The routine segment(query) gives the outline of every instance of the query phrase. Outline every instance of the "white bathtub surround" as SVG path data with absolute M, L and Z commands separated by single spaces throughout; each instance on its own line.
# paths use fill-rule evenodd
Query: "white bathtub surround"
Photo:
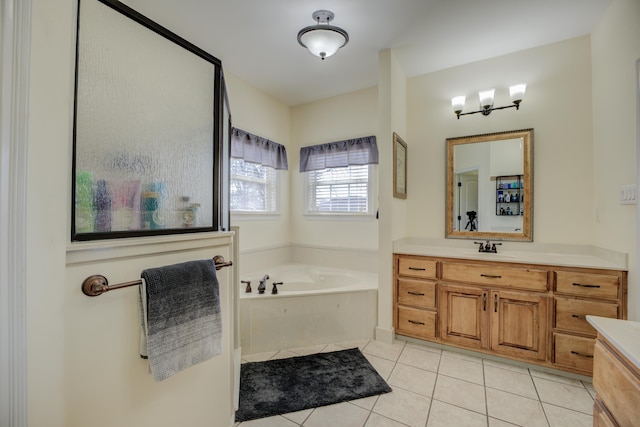
M 478 245 L 472 240 L 449 239 L 409 238 L 405 238 L 394 241 L 393 252 L 403 254 L 459 258 L 520 263 L 553 265 L 571 267 L 581 267 L 628 270 L 628 254 L 604 248 L 588 245 L 549 244 L 526 242 L 513 242 L 503 241 L 497 248 L 498 254 L 478 252 Z
M 252 293 L 240 292 L 240 324 L 242 349 L 244 355 L 300 347 L 306 347 L 329 342 L 339 342 L 372 339 L 377 321 L 377 291 L 378 281 L 377 274 L 328 267 L 296 264 L 287 264 L 270 268 L 241 276 L 241 280 L 251 280 Z M 259 281 L 265 274 L 269 274 L 265 294 L 258 294 Z M 271 294 L 273 282 L 283 282 L 275 296 Z

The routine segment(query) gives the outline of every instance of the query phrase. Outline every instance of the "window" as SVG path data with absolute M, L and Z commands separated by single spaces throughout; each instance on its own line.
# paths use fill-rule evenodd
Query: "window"
M 300 172 L 306 173 L 305 190 L 305 214 L 314 214 L 368 215 L 372 215 L 374 210 L 373 203 L 374 196 L 373 180 L 374 165 L 378 164 L 378 153 L 375 135 L 304 147 L 300 148 Z
M 369 165 L 354 165 L 346 167 L 332 168 L 306 172 L 306 205 L 305 214 L 357 214 L 361 215 L 371 214 L 373 209 L 371 205 L 372 183 L 371 175 L 373 167 Z
M 277 213 L 277 173 L 274 168 L 254 163 L 246 162 L 242 159 L 232 158 L 231 163 L 230 198 L 230 208 L 232 212 L 273 213 Z
M 285 146 L 234 127 L 231 138 L 231 153 L 230 210 L 235 213 L 261 213 L 274 214 L 278 212 L 277 199 L 277 170 L 287 170 L 288 166 Z

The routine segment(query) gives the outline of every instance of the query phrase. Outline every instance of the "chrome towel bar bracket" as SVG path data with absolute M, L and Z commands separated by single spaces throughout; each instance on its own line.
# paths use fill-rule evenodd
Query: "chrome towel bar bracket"
M 123 288 L 142 284 L 142 279 L 111 285 L 109 285 L 106 277 L 102 275 L 90 275 L 82 282 L 82 292 L 86 295 L 92 297 L 98 296 L 109 291 Z M 213 259 L 216 270 L 220 270 L 221 268 L 233 265 L 231 261 L 227 262 L 224 259 L 221 255 L 216 255 Z

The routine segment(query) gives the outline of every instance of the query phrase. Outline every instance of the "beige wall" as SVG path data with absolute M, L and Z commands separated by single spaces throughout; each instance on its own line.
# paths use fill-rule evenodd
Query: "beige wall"
M 274 141 L 286 147 L 289 166 L 289 171 L 278 171 L 279 189 L 279 214 L 267 218 L 254 215 L 232 215 L 231 223 L 240 227 L 240 247 L 243 251 L 276 247 L 289 245 L 290 239 L 290 210 L 289 187 L 291 172 L 297 170 L 297 164 L 292 162 L 292 154 L 294 150 L 290 141 L 291 116 L 289 107 L 277 101 L 251 85 L 231 74 L 225 73 L 226 82 L 229 95 L 231 113 L 233 126 Z
M 375 218 L 338 220 L 327 220 L 316 217 L 312 218 L 304 216 L 303 174 L 299 172 L 299 151 L 300 147 L 377 134 L 377 88 L 371 88 L 292 108 L 291 125 L 291 148 L 287 150 L 290 166 L 291 188 L 291 241 L 297 244 L 331 247 L 377 250 L 378 246 L 377 222 Z
M 640 321 L 640 287 L 638 283 L 637 259 L 638 253 L 637 205 L 619 205 L 619 187 L 637 182 L 638 136 L 640 121 L 637 100 L 638 83 L 636 73 L 636 62 L 640 57 L 640 3 L 636 0 L 614 0 L 592 35 L 593 110 L 593 149 L 594 165 L 592 182 L 595 198 L 591 212 L 597 211 L 600 216 L 593 221 L 594 243 L 600 246 L 629 253 L 630 268 L 629 279 L 629 318 Z
M 446 138 L 528 128 L 534 128 L 534 241 L 548 243 L 593 244 L 592 181 L 593 168 L 591 112 L 590 37 L 582 37 L 570 40 L 457 67 L 409 79 L 407 87 L 408 111 L 409 178 L 410 196 L 408 200 L 408 229 L 413 237 L 443 237 L 445 222 L 445 168 Z M 496 87 L 496 106 L 509 104 L 508 86 L 520 82 L 528 83 L 526 95 L 519 111 L 512 109 L 495 111 L 488 116 L 477 115 L 463 116 L 458 121 L 450 106 L 451 97 L 459 94 L 468 96 L 465 111 L 478 110 L 477 90 Z M 422 191 L 415 191 L 417 185 Z
M 154 383 L 148 371 L 148 365 L 138 356 L 139 329 L 136 288 L 120 290 L 95 298 L 85 297 L 79 289 L 83 279 L 90 274 L 103 274 L 113 283 L 134 280 L 144 268 L 218 255 L 230 257 L 230 237 L 208 232 L 208 239 L 195 242 L 193 234 L 186 245 L 175 241 L 162 246 L 152 237 L 153 243 L 134 254 L 121 246 L 111 252 L 114 258 L 72 262 L 68 254 L 79 246 L 69 244 L 69 238 L 74 77 L 75 0 L 34 0 L 32 10 L 31 57 L 28 129 L 27 236 L 26 296 L 27 344 L 27 398 L 29 427 L 159 426 L 178 425 L 200 426 L 231 425 L 231 322 L 229 318 L 223 321 L 223 354 L 160 383 Z M 230 271 L 220 272 L 222 311 L 231 317 L 228 288 Z M 106 247 L 118 244 L 113 242 L 80 253 L 97 255 L 110 251 Z M 128 246 L 133 243 L 135 239 L 127 239 Z

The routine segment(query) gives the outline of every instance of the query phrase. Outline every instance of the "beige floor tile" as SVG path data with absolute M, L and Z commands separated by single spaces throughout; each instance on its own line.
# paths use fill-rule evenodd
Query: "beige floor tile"
M 288 350 L 282 350 L 278 352 L 269 360 L 283 359 L 293 357 L 297 357 L 301 355 L 292 352 Z
M 250 354 L 242 355 L 242 358 L 243 362 L 260 362 L 268 360 L 272 358 L 278 352 L 274 351 L 271 351 L 273 352 L 267 352 Z
M 498 390 L 486 388 L 488 415 L 499 420 L 509 422 L 524 427 L 548 427 L 548 425 L 541 403 L 537 400 L 527 398 Z
M 302 356 L 314 354 L 322 352 L 323 350 L 327 345 L 323 344 L 322 345 L 318 345 L 306 347 L 294 348 L 290 349 L 289 351 L 298 355 Z
M 550 427 L 591 427 L 593 424 L 593 419 L 592 415 L 586 414 L 546 403 L 542 403 L 543 407 L 550 425 Z
M 437 374 L 435 373 L 399 363 L 397 363 L 394 368 L 387 382 L 393 387 L 396 386 L 428 397 L 432 397 Z
M 281 416 L 274 416 L 276 417 L 271 417 L 247 421 L 240 423 L 238 427 L 297 427 L 299 425 Z
M 364 427 L 406 427 L 406 425 L 390 419 L 375 413 L 371 413 L 371 414 Z
M 342 348 L 348 349 L 357 347 L 358 348 L 362 351 L 370 341 L 371 340 L 359 340 L 357 341 L 351 341 L 336 343 L 336 345 Z
M 325 353 L 330 352 L 344 350 L 347 348 L 343 347 L 342 347 L 335 344 L 330 344 L 326 346 L 325 346 L 323 350 L 321 352 Z
M 363 427 L 369 415 L 369 411 L 366 410 L 347 402 L 316 408 L 304 423 L 304 427 Z
M 365 353 L 364 355 L 366 358 L 376 370 L 383 379 L 387 380 L 393 369 L 396 363 L 393 361 Z
M 374 395 L 376 396 L 372 396 L 364 398 L 353 400 L 349 402 L 351 403 L 362 408 L 370 411 L 373 407 L 377 401 L 379 397 L 379 395 Z
M 477 384 L 454 378 L 448 377 L 440 374 L 437 379 L 433 399 L 448 403 L 457 406 L 486 415 L 485 387 Z
M 309 416 L 314 410 L 314 408 L 310 408 L 312 409 L 308 409 L 300 411 L 283 414 L 282 413 L 282 417 L 286 418 L 300 425 L 304 424 L 303 423 Z
M 420 348 L 405 346 L 398 360 L 399 363 L 438 373 L 438 369 L 440 361 L 440 353 L 428 351 Z
M 413 348 L 423 350 L 431 352 L 442 355 L 442 349 L 437 347 L 431 346 L 427 343 L 423 344 L 411 342 L 407 342 L 405 346 L 406 349 L 406 347 Z
M 542 378 L 557 382 L 559 382 L 570 385 L 578 386 L 582 386 L 582 381 L 572 378 L 547 372 L 542 371 L 538 371 L 534 369 L 530 369 L 531 376 L 535 378 Z
M 399 341 L 395 342 L 392 344 L 390 344 L 378 341 L 372 340 L 363 348 L 363 353 L 372 355 L 394 361 L 396 361 L 400 355 L 404 347 L 405 342 Z
M 481 414 L 464 409 L 459 407 L 435 400 L 433 400 L 431 406 L 428 420 L 427 427 L 447 427 L 454 426 L 477 427 L 486 427 L 487 423 L 487 419 L 486 415 Z
M 522 373 L 486 365 L 484 368 L 485 376 L 485 382 L 486 386 L 496 389 L 516 394 L 533 399 L 539 399 L 533 381 L 528 373 Z
M 422 427 L 426 425 L 430 402 L 430 398 L 398 388 L 395 388 L 393 392 L 381 395 L 373 409 L 373 412 L 396 421 L 412 427 Z
M 578 386 L 571 385 L 542 378 L 534 377 L 534 382 L 541 401 L 547 403 L 587 414 L 591 414 L 593 409 L 593 399 L 587 390 L 582 384 Z
M 484 380 L 483 365 L 480 358 L 479 362 L 455 357 L 443 353 L 440 362 L 438 373 L 444 375 L 482 385 L 484 385 Z
M 491 366 L 520 373 L 530 375 L 528 368 L 505 362 L 498 361 L 490 359 L 484 359 L 483 362 L 484 366 Z
M 442 351 L 442 355 L 444 356 L 448 356 L 469 361 L 478 363 L 482 363 L 482 358 L 479 354 L 478 356 L 461 352 L 462 351 L 450 350 L 446 349 Z
M 494 418 L 489 417 L 489 427 L 519 427 L 515 424 L 509 423 L 505 421 Z

